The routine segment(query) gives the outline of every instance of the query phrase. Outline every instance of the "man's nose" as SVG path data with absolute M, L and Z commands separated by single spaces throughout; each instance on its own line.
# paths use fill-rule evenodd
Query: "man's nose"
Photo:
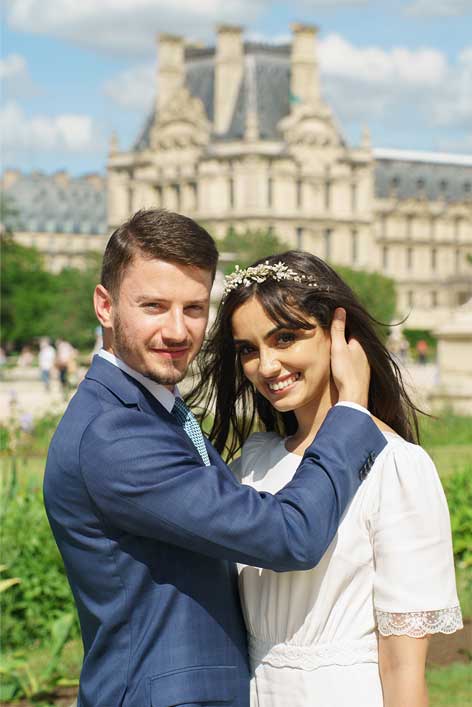
M 165 322 L 161 330 L 163 340 L 170 342 L 184 342 L 187 338 L 187 330 L 183 311 L 179 309 L 171 309 L 167 314 Z

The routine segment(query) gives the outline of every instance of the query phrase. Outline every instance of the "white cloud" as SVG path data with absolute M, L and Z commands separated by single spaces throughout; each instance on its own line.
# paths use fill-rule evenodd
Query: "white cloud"
M 462 16 L 472 12 L 472 0 L 415 0 L 404 9 L 407 14 L 426 17 L 449 17 Z
M 130 68 L 120 73 L 108 81 L 104 85 L 104 92 L 110 98 L 119 106 L 127 110 L 134 110 L 147 111 L 151 104 L 155 93 L 156 85 L 156 67 L 154 63 L 151 64 L 144 64 Z
M 5 80 L 22 78 L 27 72 L 26 60 L 21 56 L 17 54 L 11 54 L 0 60 L 0 79 Z
M 433 106 L 433 119 L 436 125 L 440 126 L 463 127 L 472 135 L 472 46 L 465 49 L 460 53 L 456 70 L 450 72 L 448 79 Z
M 54 116 L 43 116 L 39 115 L 28 117 L 16 102 L 8 101 L 0 111 L 0 132 L 2 136 L 2 151 L 8 160 L 13 155 L 27 152 L 44 153 L 57 151 L 67 153 L 76 153 L 89 152 L 99 148 L 99 141 L 91 117 L 86 115 L 70 114 L 65 114 Z
M 438 50 L 423 48 L 412 50 L 400 47 L 394 48 L 388 51 L 378 47 L 357 48 L 338 35 L 333 34 L 320 41 L 319 56 L 321 69 L 329 76 L 348 78 L 372 84 L 399 82 L 406 84 L 434 85 L 444 77 L 447 69 L 445 57 Z
M 82 0 L 78 2 L 70 0 L 8 0 L 8 23 L 14 30 L 52 36 L 101 51 L 123 55 L 148 55 L 153 50 L 156 32 L 168 32 L 177 33 L 190 38 L 208 38 L 213 32 L 214 26 L 219 23 L 239 23 L 243 17 L 246 24 L 258 16 L 259 12 L 270 5 L 269 0 L 229 0 L 223 4 L 218 0 L 124 0 Z
M 31 78 L 25 58 L 18 54 L 13 53 L 6 56 L 0 60 L 0 80 L 2 83 L 2 91 L 5 99 L 18 98 L 27 98 L 38 93 L 38 89 L 35 85 Z
M 463 49 L 456 63 L 449 63 L 445 55 L 437 50 L 423 47 L 413 50 L 398 46 L 388 50 L 377 47 L 356 47 L 338 35 L 330 35 L 319 42 L 319 55 L 323 94 L 343 124 L 348 124 L 353 121 L 369 125 L 376 121 L 380 121 L 391 130 L 414 135 L 421 125 L 440 131 L 453 129 L 471 132 L 472 119 L 472 48 Z
M 29 0 L 6 0 L 8 9 L 7 17 L 9 25 L 15 30 L 55 37 L 103 52 L 129 56 L 146 56 L 153 50 L 156 33 L 171 32 L 193 39 L 209 41 L 213 39 L 216 25 L 224 23 L 249 25 L 263 13 L 272 11 L 274 3 L 268 0 L 201 0 L 109 0 Z M 317 9 L 368 5 L 373 0 L 292 0 L 291 9 L 293 13 L 312 13 Z

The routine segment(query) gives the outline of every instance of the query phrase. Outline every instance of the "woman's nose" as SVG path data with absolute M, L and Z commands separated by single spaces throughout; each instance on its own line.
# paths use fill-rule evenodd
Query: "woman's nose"
M 262 376 L 268 378 L 277 375 L 280 370 L 280 364 L 276 355 L 274 355 L 274 352 L 266 351 L 260 351 L 259 371 Z

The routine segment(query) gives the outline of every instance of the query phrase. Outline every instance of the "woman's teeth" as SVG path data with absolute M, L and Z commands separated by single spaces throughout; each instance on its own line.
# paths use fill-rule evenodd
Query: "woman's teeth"
M 268 384 L 270 390 L 275 391 L 281 390 L 291 385 L 298 380 L 300 374 L 294 374 L 289 378 L 282 381 Z

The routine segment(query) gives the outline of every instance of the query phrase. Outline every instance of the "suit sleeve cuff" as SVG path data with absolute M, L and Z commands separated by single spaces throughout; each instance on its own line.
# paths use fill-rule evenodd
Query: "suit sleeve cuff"
M 345 406 L 357 410 L 370 416 L 371 418 L 371 414 L 368 409 L 356 403 L 352 402 L 344 401 L 343 401 L 336 403 L 335 407 L 336 406 Z

